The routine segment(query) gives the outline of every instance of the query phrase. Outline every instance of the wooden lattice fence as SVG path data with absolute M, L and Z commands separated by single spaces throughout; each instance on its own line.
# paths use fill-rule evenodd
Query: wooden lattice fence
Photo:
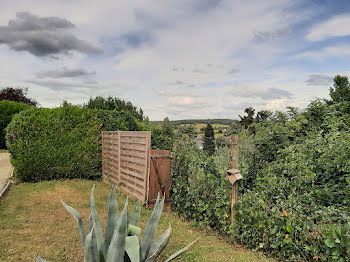
M 147 202 L 147 197 L 150 162 L 150 144 L 151 132 L 147 131 L 104 131 L 102 134 L 102 148 L 103 170 L 103 177 L 115 183 L 122 190 L 143 202 Z

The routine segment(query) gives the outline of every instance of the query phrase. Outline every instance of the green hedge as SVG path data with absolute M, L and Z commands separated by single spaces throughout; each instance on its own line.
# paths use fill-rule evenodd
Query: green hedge
M 174 163 L 171 200 L 172 208 L 183 218 L 194 222 L 199 225 L 212 227 L 222 232 L 228 233 L 231 231 L 230 220 L 230 200 L 229 198 L 232 187 L 225 177 L 225 171 L 230 169 L 231 161 L 231 152 L 230 148 L 219 148 L 214 155 L 209 157 L 192 142 L 180 141 L 177 145 L 177 149 L 173 154 Z
M 16 102 L 4 100 L 0 102 L 0 149 L 2 149 L 6 148 L 6 139 L 5 141 L 6 129 L 7 125 L 11 122 L 12 117 L 16 114 L 24 110 L 31 108 L 31 106 L 23 103 Z
M 121 112 L 105 110 L 100 110 L 82 109 L 78 107 L 70 106 L 53 109 L 36 108 L 22 112 L 15 116 L 7 128 L 7 146 L 11 154 L 11 162 L 15 168 L 15 174 L 21 181 L 37 181 L 55 179 L 79 178 L 94 179 L 101 177 L 102 162 L 101 159 L 101 131 L 106 130 L 129 130 L 133 131 L 140 130 L 139 125 L 135 118 L 127 112 Z

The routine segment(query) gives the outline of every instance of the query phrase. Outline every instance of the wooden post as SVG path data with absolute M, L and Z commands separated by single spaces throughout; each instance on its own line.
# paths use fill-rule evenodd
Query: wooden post
M 119 130 L 117 133 L 117 135 L 118 143 L 117 141 L 118 147 L 118 179 L 117 177 L 118 184 L 118 188 L 120 188 L 121 180 L 121 174 L 120 170 L 121 166 L 120 163 L 121 159 L 120 161 L 121 149 L 121 138 L 120 134 L 121 134 Z
M 236 181 L 232 186 L 231 205 L 231 224 L 234 225 L 236 220 L 236 212 L 234 206 L 237 203 L 238 199 L 238 181 Z M 238 136 L 236 135 L 232 135 L 231 140 L 232 138 L 232 157 L 231 168 L 238 169 Z

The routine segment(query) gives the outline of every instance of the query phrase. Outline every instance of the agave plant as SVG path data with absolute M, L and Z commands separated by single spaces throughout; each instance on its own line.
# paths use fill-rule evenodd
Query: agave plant
M 129 218 L 127 210 L 128 202 L 128 198 L 126 199 L 123 211 L 119 217 L 118 212 L 118 207 L 113 183 L 110 193 L 108 204 L 108 212 L 105 237 L 103 232 L 96 208 L 93 195 L 94 185 L 91 190 L 90 204 L 91 212 L 89 219 L 88 228 L 89 232 L 86 236 L 81 216 L 78 211 L 72 207 L 67 205 L 61 200 L 63 205 L 73 216 L 76 220 L 78 224 L 81 241 L 84 254 L 84 262 L 155 262 L 168 243 L 172 229 L 170 224 L 167 230 L 154 241 L 153 241 L 163 208 L 164 202 L 164 196 L 161 201 L 158 196 L 153 211 L 144 231 L 140 243 L 139 240 L 141 229 L 138 225 L 141 211 L 139 202 L 135 207 Z M 170 256 L 165 262 L 170 261 L 188 249 L 194 242 Z M 48 261 L 36 256 L 36 262 L 48 262 Z

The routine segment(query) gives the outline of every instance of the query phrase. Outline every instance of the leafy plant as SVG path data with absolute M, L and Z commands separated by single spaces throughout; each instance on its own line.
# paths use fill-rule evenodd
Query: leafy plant
M 350 220 L 347 224 L 343 225 L 335 224 L 337 225 L 331 225 L 322 232 L 322 236 L 324 237 L 325 253 L 329 256 L 328 261 L 336 261 L 343 262 L 347 261 L 350 257 Z
M 127 211 L 128 203 L 128 199 L 126 199 L 123 211 L 119 216 L 118 211 L 118 207 L 113 184 L 110 192 L 108 204 L 108 212 L 105 237 L 103 232 L 96 208 L 93 195 L 94 185 L 91 190 L 90 203 L 91 212 L 88 226 L 89 232 L 86 236 L 82 219 L 78 211 L 72 207 L 67 205 L 61 200 L 62 204 L 73 216 L 76 220 L 78 224 L 81 241 L 84 254 L 84 262 L 155 262 L 168 243 L 172 229 L 170 224 L 167 230 L 154 241 L 155 232 L 162 213 L 164 202 L 164 197 L 161 201 L 158 196 L 151 217 L 147 224 L 140 241 L 138 240 L 142 229 L 138 226 L 141 209 L 139 203 L 135 207 L 133 213 L 129 216 Z M 175 253 L 168 258 L 166 262 L 170 261 L 184 252 L 196 241 L 194 241 L 184 248 Z M 36 256 L 36 262 L 45 262 L 46 260 Z

